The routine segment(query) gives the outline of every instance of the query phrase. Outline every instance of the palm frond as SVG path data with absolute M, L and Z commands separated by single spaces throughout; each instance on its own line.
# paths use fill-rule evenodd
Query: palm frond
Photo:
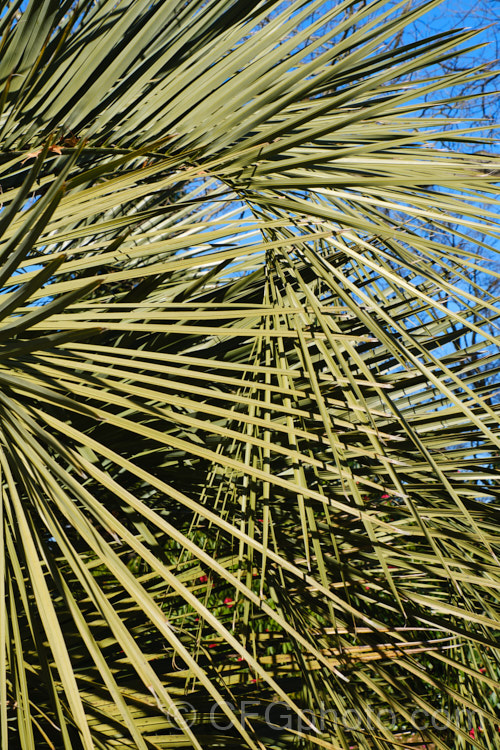
M 433 78 L 432 65 L 473 48 L 472 31 L 453 31 L 387 51 L 387 41 L 438 3 L 407 9 L 406 4 L 297 2 L 90 0 L 75 2 L 1 3 L 0 122 L 1 237 L 0 358 L 0 720 L 2 747 L 36 748 L 317 747 L 329 748 L 498 747 L 500 569 L 498 563 L 498 300 L 472 273 L 499 278 L 492 263 L 498 248 L 498 157 L 468 154 L 470 143 L 484 142 L 474 125 L 422 115 L 424 97 L 457 84 L 484 76 L 480 69 Z

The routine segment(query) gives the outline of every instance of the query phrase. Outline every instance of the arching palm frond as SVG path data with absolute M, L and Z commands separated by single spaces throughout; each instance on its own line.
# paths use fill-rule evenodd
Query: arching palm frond
M 500 275 L 491 261 L 498 248 L 498 159 L 469 153 L 480 139 L 473 127 L 421 113 L 424 99 L 482 74 L 480 70 L 432 78 L 433 66 L 471 45 L 472 32 L 455 31 L 392 50 L 387 43 L 436 2 L 414 9 L 386 4 L 207 0 L 37 2 L 1 4 L 0 295 L 0 725 L 2 748 L 111 748 L 246 747 L 399 748 L 500 747 L 498 730 L 500 582 L 498 512 L 498 300 L 470 279 Z

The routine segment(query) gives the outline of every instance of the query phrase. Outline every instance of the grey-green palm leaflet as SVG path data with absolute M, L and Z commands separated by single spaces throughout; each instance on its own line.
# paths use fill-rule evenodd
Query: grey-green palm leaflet
M 435 76 L 436 65 L 477 45 L 471 31 L 454 31 L 396 47 L 390 41 L 438 3 L 219 0 L 14 0 L 0 5 L 0 750 L 218 748 L 325 748 L 333 750 L 391 750 L 395 748 L 500 748 L 499 553 L 498 300 L 481 279 L 499 279 L 498 164 L 493 139 L 481 138 L 475 125 L 439 116 L 451 86 L 481 78 L 481 69 Z

